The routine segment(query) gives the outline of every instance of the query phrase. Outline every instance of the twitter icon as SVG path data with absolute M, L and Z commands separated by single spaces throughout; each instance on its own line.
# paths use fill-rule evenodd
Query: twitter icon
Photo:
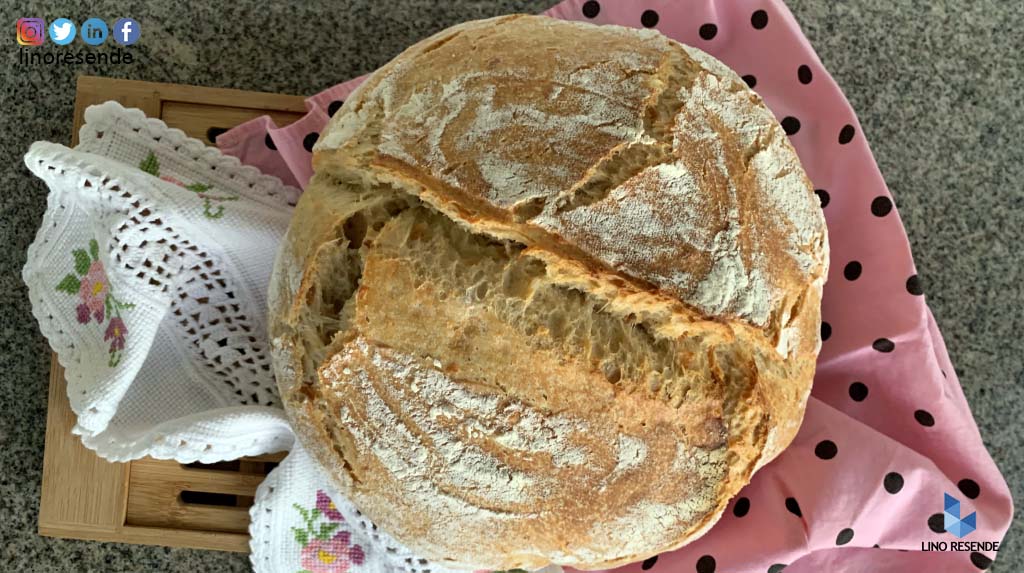
M 74 40 L 76 33 L 76 26 L 71 20 L 64 18 L 60 18 L 51 22 L 49 29 L 49 34 L 54 44 L 61 45 L 65 45 L 69 44 Z

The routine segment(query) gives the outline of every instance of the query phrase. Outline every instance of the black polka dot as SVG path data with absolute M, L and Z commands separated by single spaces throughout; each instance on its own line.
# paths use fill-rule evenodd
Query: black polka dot
M 818 189 L 814 191 L 818 197 L 820 201 L 821 207 L 826 208 L 830 201 L 830 195 L 826 190 L 822 189 Z
M 993 561 L 988 557 L 978 552 L 972 552 L 970 556 L 971 563 L 976 566 L 979 570 L 983 570 L 987 569 L 992 565 Z
M 265 142 L 266 147 L 272 150 L 277 150 L 276 144 L 274 142 L 269 133 L 267 134 L 266 134 L 264 142 Z
M 871 547 L 877 549 L 881 547 L 877 544 L 875 544 Z
M 839 143 L 844 145 L 849 143 L 853 138 L 855 134 L 855 129 L 851 124 L 847 124 L 840 131 L 838 139 Z
M 971 499 L 976 499 L 980 494 L 980 486 L 974 480 L 965 478 L 959 481 L 957 485 L 960 491 L 966 496 Z
M 319 136 L 318 132 L 311 132 L 304 137 L 303 142 L 303 146 L 306 150 L 306 151 L 311 153 L 313 151 L 313 147 L 317 141 Z
M 213 143 L 215 143 L 218 136 L 228 131 L 228 128 L 216 127 L 210 127 L 207 131 L 206 135 L 208 140 Z
M 862 264 L 858 261 L 850 261 L 844 268 L 843 273 L 845 278 L 850 281 L 854 281 L 858 279 L 861 275 L 862 271 Z
M 812 82 L 813 76 L 812 72 L 809 66 L 805 65 L 801 65 L 798 69 L 798 78 L 801 83 L 806 85 Z
M 763 29 L 767 26 L 768 22 L 768 15 L 766 11 L 762 10 L 757 10 L 752 14 L 751 18 L 751 22 L 752 26 L 756 29 Z
M 872 214 L 878 217 L 885 217 L 892 209 L 892 202 L 888 197 L 882 196 L 878 196 L 871 202 L 871 210 Z
M 584 3 L 582 7 L 582 11 L 583 15 L 587 18 L 595 18 L 600 12 L 601 7 L 598 1 L 594 0 L 589 0 Z
M 835 443 L 830 440 L 823 440 L 816 445 L 815 450 L 815 455 L 819 458 L 825 460 L 829 460 L 835 457 L 838 453 L 838 449 Z
M 883 479 L 883 486 L 886 491 L 891 494 L 896 494 L 900 492 L 904 485 L 904 479 L 900 473 L 896 472 L 888 472 Z
M 923 286 L 922 282 L 919 276 L 915 274 L 909 277 L 906 282 L 906 290 L 911 294 L 916 296 L 920 296 L 924 294 Z
M 914 416 L 915 420 L 921 425 L 925 427 L 930 427 L 934 426 L 935 422 L 934 418 L 931 413 L 923 409 L 915 410 Z
M 658 556 L 653 556 L 643 561 L 641 565 L 641 570 L 648 570 L 652 568 L 656 564 L 658 560 Z
M 767 573 L 781 573 L 786 568 L 786 564 L 772 564 L 767 571 Z
M 327 111 L 328 114 L 331 118 L 341 108 L 343 104 L 343 100 L 332 100 L 328 106 Z
M 750 508 L 750 500 L 746 497 L 742 497 L 738 499 L 733 508 L 733 512 L 734 516 L 739 517 L 744 517 L 749 512 Z
M 828 340 L 831 336 L 832 330 L 830 323 L 822 321 L 821 326 L 821 340 L 824 341 Z
M 895 348 L 895 344 L 890 340 L 886 338 L 880 338 L 875 340 L 872 344 L 872 348 L 878 352 L 887 353 L 891 353 Z
M 857 381 L 852 383 L 849 388 L 849 394 L 851 399 L 857 402 L 865 400 L 868 395 L 869 391 L 867 386 L 861 382 Z
M 931 514 L 927 520 L 928 528 L 932 531 L 936 533 L 945 533 L 944 522 L 944 518 L 942 513 Z
M 718 30 L 717 25 L 712 23 L 708 23 L 701 26 L 699 30 L 699 34 L 702 39 L 706 40 L 710 40 L 714 38 L 717 34 Z
M 716 569 L 716 560 L 710 555 L 704 555 L 697 560 L 696 567 L 696 573 L 715 573 Z
M 653 10 L 645 10 L 641 16 L 641 24 L 645 27 L 650 28 L 655 27 L 658 23 L 660 18 L 657 12 Z
M 802 512 L 798 503 L 796 499 L 792 497 L 788 497 L 785 501 L 785 506 L 788 511 L 798 517 L 802 517 Z
M 787 135 L 793 135 L 797 133 L 800 129 L 801 125 L 799 120 L 792 116 L 785 116 L 781 122 L 782 127 Z
M 845 528 L 839 532 L 836 538 L 836 545 L 839 546 L 848 544 L 854 537 L 854 530 L 850 528 Z
M 741 77 L 744 81 L 750 88 L 754 88 L 757 84 L 757 80 L 755 76 L 749 74 Z

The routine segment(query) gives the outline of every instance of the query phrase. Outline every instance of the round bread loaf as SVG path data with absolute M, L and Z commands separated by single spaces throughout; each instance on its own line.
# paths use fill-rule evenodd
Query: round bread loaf
M 787 137 L 763 102 L 735 73 L 705 53 L 648 31 L 516 15 L 458 25 L 420 42 L 372 75 L 330 121 L 314 150 L 315 174 L 298 204 L 271 285 L 271 334 L 280 392 L 301 442 L 322 465 L 342 493 L 379 526 L 420 555 L 454 568 L 536 569 L 552 563 L 586 569 L 616 566 L 681 546 L 707 530 L 753 473 L 787 447 L 801 423 L 819 349 L 820 298 L 827 271 L 827 236 L 821 210 Z

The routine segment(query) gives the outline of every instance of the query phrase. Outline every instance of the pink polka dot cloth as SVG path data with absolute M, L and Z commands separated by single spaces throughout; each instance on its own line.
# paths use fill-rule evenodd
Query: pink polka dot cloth
M 962 572 L 988 568 L 996 556 L 991 543 L 1002 540 L 1012 516 L 1012 503 L 1006 483 L 986 451 L 932 315 L 926 306 L 903 226 L 850 105 L 813 50 L 789 10 L 779 0 L 567 0 L 546 12 L 556 18 L 657 29 L 669 37 L 709 52 L 737 71 L 764 99 L 786 130 L 817 190 L 831 236 L 831 269 L 823 300 L 822 346 L 815 383 L 801 431 L 787 451 L 759 472 L 729 505 L 721 520 L 702 538 L 680 549 L 616 570 L 625 572 L 772 573 L 925 571 Z M 362 78 L 327 89 L 309 99 L 309 114 L 293 124 L 279 129 L 267 118 L 257 118 L 218 137 L 220 149 L 291 183 L 305 184 L 311 175 L 310 151 L 324 125 Z M 974 512 L 976 529 L 964 536 L 956 511 L 965 524 Z M 945 493 L 959 501 L 959 507 L 946 506 Z

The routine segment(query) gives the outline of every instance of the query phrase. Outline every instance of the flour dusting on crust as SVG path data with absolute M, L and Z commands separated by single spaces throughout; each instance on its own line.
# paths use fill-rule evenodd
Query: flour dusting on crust
M 665 481 L 672 497 L 630 498 L 607 506 L 608 516 L 623 526 L 610 528 L 586 515 L 576 516 L 594 538 L 563 546 L 564 553 L 551 558 L 568 562 L 598 558 L 605 543 L 628 543 L 627 550 L 641 552 L 652 537 L 672 535 L 672 530 L 704 516 L 716 504 L 713 486 L 726 471 L 724 447 L 709 450 L 676 444 L 657 453 L 651 452 L 646 438 L 609 434 L 598 422 L 549 413 L 502 395 L 493 389 L 450 377 L 443 363 L 376 346 L 360 336 L 347 343 L 321 370 L 319 378 L 331 394 L 330 407 L 336 409 L 339 426 L 351 435 L 361 456 L 368 455 L 389 474 L 389 490 L 426 507 L 442 504 L 446 510 L 435 517 L 446 521 L 458 516 L 460 527 L 498 528 L 523 519 L 545 520 L 563 512 L 566 492 L 584 483 L 598 483 L 600 493 L 614 486 L 616 495 L 627 495 L 651 478 L 639 472 L 653 455 L 663 459 L 664 469 L 655 481 Z M 361 458 L 349 461 L 361 465 Z
M 280 386 L 300 437 L 362 512 L 405 544 L 447 566 L 534 569 L 552 562 L 584 568 L 611 568 L 681 546 L 708 529 L 749 476 L 791 442 L 803 414 L 819 344 L 821 285 L 827 272 L 827 237 L 821 210 L 785 134 L 761 100 L 735 73 L 709 55 L 646 31 L 515 16 L 457 26 L 418 44 L 367 80 L 331 121 L 314 150 L 315 177 L 289 233 L 295 253 L 351 251 L 307 260 L 295 295 L 274 313 L 273 331 L 295 350 Z M 385 196 L 404 199 L 372 208 L 361 204 Z
M 340 420 L 359 442 L 385 464 L 389 471 L 416 492 L 429 493 L 446 490 L 453 501 L 452 490 L 471 492 L 472 498 L 487 501 L 483 505 L 504 512 L 512 511 L 539 500 L 553 487 L 552 478 L 544 479 L 502 463 L 483 449 L 482 445 L 495 446 L 520 456 L 540 456 L 556 467 L 580 466 L 593 454 L 577 438 L 589 431 L 587 424 L 561 416 L 545 416 L 537 410 L 506 399 L 495 393 L 477 392 L 454 381 L 432 362 L 420 360 L 398 352 L 377 349 L 359 337 L 331 361 L 320 378 L 335 381 L 331 384 L 340 392 L 358 392 L 359 400 L 349 401 L 340 407 Z M 398 386 L 387 388 L 373 382 L 384 375 L 397 382 Z M 363 358 L 369 358 L 370 369 L 357 366 Z M 422 435 L 430 436 L 430 447 L 425 447 L 421 440 Z M 355 402 L 361 402 L 364 411 L 355 412 Z M 462 510 L 471 514 L 475 507 L 467 504 Z

